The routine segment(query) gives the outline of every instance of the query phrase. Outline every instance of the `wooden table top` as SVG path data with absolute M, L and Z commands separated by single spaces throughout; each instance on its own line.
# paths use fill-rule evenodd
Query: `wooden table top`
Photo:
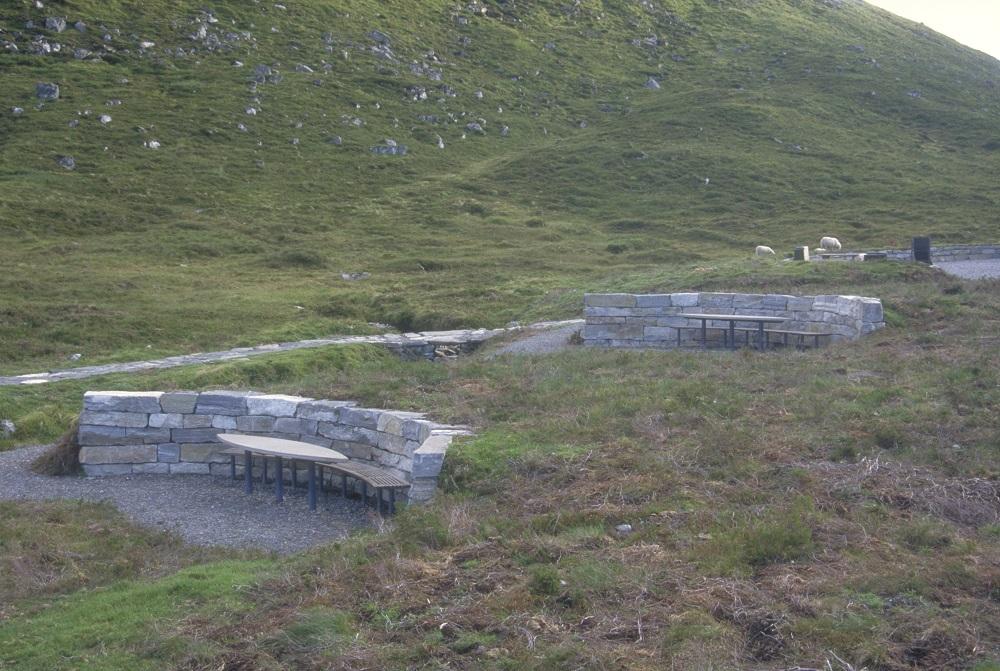
M 693 319 L 708 320 L 731 321 L 749 321 L 769 323 L 777 323 L 786 321 L 785 318 L 773 316 L 751 315 L 745 315 L 741 314 L 737 315 L 715 314 L 687 313 L 683 313 L 676 316 Z
M 334 450 L 303 442 L 262 436 L 230 434 L 219 434 L 218 438 L 225 444 L 260 454 L 304 461 L 327 462 L 339 462 L 348 461 L 348 457 Z

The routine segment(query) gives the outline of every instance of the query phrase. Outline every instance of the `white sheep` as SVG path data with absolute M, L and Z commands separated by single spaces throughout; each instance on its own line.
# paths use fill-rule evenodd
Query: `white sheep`
M 826 236 L 828 237 L 822 237 L 820 244 L 821 249 L 828 251 L 837 251 L 841 250 L 842 246 L 840 242 L 837 238 Z
M 762 256 L 775 255 L 775 251 L 770 247 L 761 245 L 756 247 L 755 254 L 757 256 Z

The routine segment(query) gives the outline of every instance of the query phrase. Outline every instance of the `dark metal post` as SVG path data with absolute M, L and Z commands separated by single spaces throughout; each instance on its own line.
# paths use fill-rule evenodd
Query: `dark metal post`
M 262 456 L 263 460 L 262 477 L 262 485 L 266 485 L 267 481 L 268 473 L 268 466 L 267 455 Z
M 245 451 L 244 456 L 244 488 L 246 494 L 251 494 L 253 489 L 252 473 L 253 465 L 253 459 L 251 451 Z
M 291 465 L 292 470 L 291 475 L 292 487 L 297 489 L 298 485 L 297 464 L 293 459 Z
M 236 458 L 235 454 L 230 454 L 230 474 L 232 480 L 236 480 Z
M 702 327 L 701 331 L 702 335 L 702 344 L 704 348 L 707 348 L 707 319 L 702 319 Z
M 758 323 L 758 348 L 760 351 L 764 351 L 766 346 L 764 340 L 765 337 L 764 322 L 762 321 Z
M 315 511 L 316 509 L 316 470 L 314 462 L 308 462 L 308 501 L 310 510 Z
M 395 488 L 390 488 L 389 493 L 389 513 L 394 515 L 395 509 L 395 503 L 396 493 Z
M 282 504 L 284 496 L 284 484 L 283 465 L 283 461 L 281 457 L 277 457 L 276 461 L 275 494 L 276 502 Z
M 342 497 L 346 500 L 348 496 L 347 483 L 347 478 L 346 474 L 341 474 L 341 479 Z
M 931 238 L 926 236 L 921 237 L 914 237 L 912 241 L 912 251 L 914 261 L 932 264 L 931 251 Z

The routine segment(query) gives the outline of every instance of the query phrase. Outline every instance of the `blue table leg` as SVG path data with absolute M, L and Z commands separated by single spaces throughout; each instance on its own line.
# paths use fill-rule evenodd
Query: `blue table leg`
M 262 481 L 261 479 L 262 486 L 266 485 L 267 481 L 268 471 L 268 465 L 267 456 L 262 456 L 263 461 L 262 476 Z
M 308 501 L 310 510 L 315 511 L 316 509 L 316 470 L 314 462 L 308 462 Z
M 292 484 L 293 488 L 298 488 L 298 483 L 297 464 L 294 460 L 291 462 L 292 466 Z
M 235 454 L 230 454 L 230 475 L 232 480 L 236 480 L 236 458 Z
M 277 456 L 276 461 L 275 493 L 276 503 L 283 503 L 284 493 L 283 461 L 283 459 Z
M 253 468 L 253 459 L 251 451 L 245 451 L 244 456 L 244 488 L 246 494 L 251 494 L 253 490 L 252 472 Z

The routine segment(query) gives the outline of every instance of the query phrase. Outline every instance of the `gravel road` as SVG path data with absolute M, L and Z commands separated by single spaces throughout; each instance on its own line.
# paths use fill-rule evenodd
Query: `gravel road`
M 966 279 L 993 279 L 1000 278 L 1000 259 L 992 259 L 988 260 L 962 261 L 938 263 L 934 265 L 949 274 Z
M 498 346 L 486 355 L 491 358 L 508 354 L 541 354 L 554 352 L 570 347 L 570 337 L 582 328 L 584 320 L 573 320 L 570 324 L 562 323 L 550 328 L 531 328 L 518 334 L 517 339 Z
M 293 490 L 286 485 L 284 504 L 275 504 L 272 487 L 256 489 L 251 496 L 244 495 L 242 481 L 199 475 L 141 475 L 98 478 L 41 476 L 32 472 L 28 466 L 47 446 L 33 446 L 0 453 L 0 500 L 78 499 L 111 503 L 140 524 L 175 532 L 192 544 L 262 549 L 288 554 L 345 537 L 355 530 L 371 526 L 375 516 L 359 502 L 332 495 L 325 502 L 321 495 L 317 512 L 309 512 L 304 490 Z

